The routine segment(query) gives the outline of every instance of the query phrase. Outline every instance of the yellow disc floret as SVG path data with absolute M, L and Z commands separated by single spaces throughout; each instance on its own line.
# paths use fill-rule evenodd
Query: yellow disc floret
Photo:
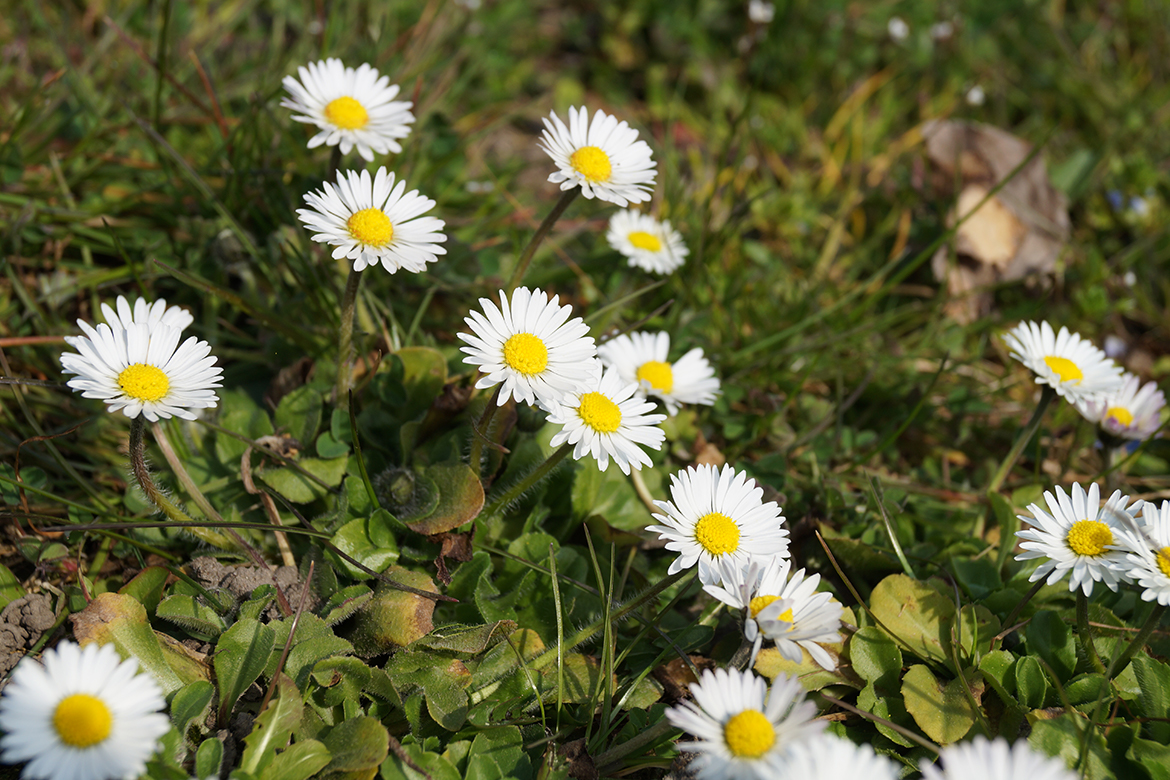
M 648 382 L 654 390 L 669 394 L 673 387 L 673 376 L 672 367 L 669 362 L 653 361 L 644 362 L 637 370 L 636 374 L 637 380 Z
M 1117 424 L 1123 427 L 1127 427 L 1131 425 L 1133 421 L 1133 414 L 1125 407 L 1116 406 L 1108 408 L 1105 414 L 1105 419 L 1111 419 L 1115 420 Z
M 77 748 L 87 748 L 100 743 L 107 739 L 111 733 L 113 721 L 112 713 L 103 701 L 91 695 L 79 693 L 68 696 L 57 705 L 52 718 L 53 726 L 60 740 L 67 745 Z
M 1073 524 L 1069 530 L 1066 539 L 1069 548 L 1078 555 L 1095 557 L 1108 553 L 1107 546 L 1113 544 L 1113 534 L 1108 525 L 1099 521 L 1082 520 Z
M 153 402 L 159 400 L 165 396 L 169 389 L 169 381 L 165 373 L 159 368 L 152 365 L 137 363 L 129 366 L 118 375 L 117 381 L 120 388 L 126 395 L 141 401 Z
M 389 218 L 382 210 L 374 208 L 368 208 L 356 212 L 347 219 L 346 226 L 348 231 L 354 240 L 367 246 L 378 248 L 384 247 L 392 241 L 394 234 L 393 224 Z
M 1166 577 L 1170 578 L 1170 547 L 1164 547 L 1156 553 L 1156 558 L 1159 569 Z
M 1061 382 L 1067 382 L 1072 381 L 1078 384 L 1083 380 L 1084 376 L 1079 367 L 1072 361 L 1066 358 L 1055 356 L 1048 356 L 1044 358 L 1045 364 L 1054 372 L 1059 376 Z
M 776 733 L 771 721 L 759 711 L 749 709 L 736 714 L 728 720 L 724 727 L 724 738 L 728 749 L 734 757 L 757 759 L 766 754 L 776 742 Z
M 756 618 L 761 611 L 775 601 L 779 599 L 779 596 L 769 595 L 755 596 L 749 603 L 749 610 L 752 618 Z
M 737 524 L 727 515 L 717 512 L 712 512 L 703 516 L 697 521 L 694 532 L 696 541 L 710 554 L 716 556 L 734 552 L 739 548 L 740 531 Z
M 325 118 L 336 127 L 346 130 L 355 130 L 364 127 L 369 121 L 369 114 L 360 102 L 351 97 L 345 96 L 335 99 L 325 106 L 324 112 Z
M 599 433 L 612 433 L 618 430 L 621 424 L 622 416 L 620 409 L 614 401 L 599 392 L 590 392 L 582 395 L 578 410 L 578 415 L 584 423 Z
M 659 238 L 647 232 L 641 231 L 630 232 L 627 238 L 635 248 L 652 252 L 659 252 L 662 248 L 662 243 Z
M 544 371 L 548 364 L 548 351 L 546 346 L 540 338 L 530 333 L 518 333 L 508 338 L 503 345 L 503 358 L 506 365 L 512 369 L 526 376 L 536 375 Z
M 574 152 L 570 157 L 570 163 L 576 172 L 591 183 L 608 181 L 612 173 L 612 166 L 609 156 L 597 146 L 585 146 Z

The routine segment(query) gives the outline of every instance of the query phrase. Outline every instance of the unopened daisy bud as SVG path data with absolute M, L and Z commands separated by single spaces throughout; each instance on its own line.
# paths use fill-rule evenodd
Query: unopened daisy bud
M 585 198 L 598 198 L 624 207 L 631 203 L 640 203 L 650 199 L 656 175 L 656 165 L 651 158 L 651 149 L 626 122 L 598 110 L 590 123 L 587 108 L 569 108 L 569 126 L 565 125 L 554 111 L 543 121 L 545 126 L 539 146 L 553 159 L 559 170 L 549 175 L 548 181 L 559 184 L 563 191 L 579 186 Z

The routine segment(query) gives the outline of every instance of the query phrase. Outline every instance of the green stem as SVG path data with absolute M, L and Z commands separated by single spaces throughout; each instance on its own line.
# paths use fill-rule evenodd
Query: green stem
M 482 519 L 486 519 L 500 512 L 538 482 L 549 474 L 572 450 L 573 445 L 565 443 L 539 466 L 522 479 L 506 490 L 504 494 L 490 503 L 478 516 Z
M 1076 614 L 1078 638 L 1081 644 L 1083 653 L 1090 662 L 1097 673 L 1105 673 L 1105 668 L 1098 654 L 1093 639 L 1088 614 L 1088 599 L 1082 590 L 1077 592 Z
M 537 229 L 529 243 L 522 253 L 506 289 L 508 297 L 518 287 L 530 264 L 537 249 L 556 222 L 579 193 L 580 187 L 575 187 L 563 192 L 561 196 L 548 215 Z
M 351 268 L 343 295 L 341 309 L 338 362 L 336 388 L 336 404 L 338 408 L 349 409 L 349 393 L 352 383 L 353 347 L 353 331 L 356 309 L 357 294 L 360 284 L 360 273 Z
M 1112 679 L 1114 675 L 1123 671 L 1137 651 L 1142 648 L 1149 637 L 1158 625 L 1166 612 L 1167 606 L 1157 605 L 1153 610 L 1140 630 L 1118 658 L 1117 656 L 1110 665 L 1107 677 Z
M 987 490 L 988 493 L 998 492 L 1020 455 L 1022 451 L 1038 429 L 1045 411 L 1056 396 L 1055 390 L 1050 386 L 1044 386 L 1041 397 L 1035 411 L 995 474 Z
M 615 746 L 593 758 L 594 764 L 598 769 L 600 776 L 611 776 L 621 767 L 613 766 L 619 761 L 627 756 L 641 752 L 646 748 L 677 728 L 664 718 L 657 723 L 625 742 Z
M 503 384 L 498 384 L 487 404 L 477 424 L 473 423 L 472 439 L 469 460 L 469 465 L 478 477 L 481 472 L 481 463 L 484 440 L 489 438 L 489 428 L 498 408 L 498 398 Z

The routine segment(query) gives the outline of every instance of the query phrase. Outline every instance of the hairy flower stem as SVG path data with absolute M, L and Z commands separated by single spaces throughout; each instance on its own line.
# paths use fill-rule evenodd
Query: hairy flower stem
M 1046 385 L 1043 389 L 1037 408 L 993 477 L 986 493 L 998 492 L 1020 455 L 1022 451 L 1038 429 L 1044 414 L 1048 407 L 1056 396 L 1054 388 Z
M 349 409 L 349 391 L 352 385 L 353 363 L 353 331 L 358 290 L 360 285 L 360 273 L 351 268 L 343 295 L 341 306 L 338 359 L 335 403 L 339 409 Z
M 1107 676 L 1110 679 L 1125 669 L 1136 652 L 1142 648 L 1152 633 L 1159 624 L 1166 611 L 1167 607 L 1163 605 L 1156 605 L 1139 631 L 1124 650 L 1121 655 L 1114 659 L 1110 665 Z
M 490 426 L 498 409 L 498 397 L 503 384 L 499 384 L 489 399 L 477 424 L 473 423 L 472 439 L 469 460 L 469 465 L 476 475 L 480 475 L 483 445 L 485 440 L 489 440 Z
M 1083 591 L 1077 591 L 1076 614 L 1078 640 L 1081 645 L 1083 653 L 1092 665 L 1095 671 L 1099 673 L 1105 673 L 1105 668 L 1094 645 L 1088 614 L 1088 600 Z
M 537 249 L 551 229 L 580 191 L 580 187 L 575 187 L 563 192 L 561 196 L 548 215 L 539 226 L 518 260 L 516 267 L 506 289 L 508 297 L 518 287 L 526 272 L 534 256 Z
M 532 487 L 549 474 L 572 450 L 573 445 L 565 443 L 539 466 L 507 490 L 504 494 L 487 505 L 479 515 L 480 519 L 486 519 L 502 511 L 512 502 L 516 500 Z

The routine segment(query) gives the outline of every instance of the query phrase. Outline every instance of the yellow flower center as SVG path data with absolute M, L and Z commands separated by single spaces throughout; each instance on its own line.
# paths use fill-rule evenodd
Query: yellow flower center
M 575 171 L 591 183 L 608 181 L 612 173 L 612 166 L 609 156 L 599 148 L 594 146 L 585 146 L 574 152 L 570 157 L 570 162 Z
M 371 247 L 380 248 L 385 246 L 392 241 L 394 234 L 394 228 L 389 218 L 382 210 L 374 208 L 367 208 L 354 213 L 347 220 L 346 225 L 349 233 L 358 242 Z
M 777 620 L 785 622 L 792 623 L 794 620 L 793 608 L 789 608 L 779 615 L 777 616 Z
M 744 710 L 729 719 L 724 727 L 724 739 L 731 754 L 736 757 L 757 759 L 766 754 L 776 742 L 776 735 L 774 727 L 767 717 L 757 710 Z
M 165 373 L 156 366 L 139 363 L 129 366 L 120 373 L 117 380 L 120 388 L 127 395 L 138 400 L 151 402 L 157 401 L 165 396 L 169 389 L 169 381 Z
M 717 556 L 736 551 L 739 546 L 740 531 L 736 523 L 727 515 L 717 512 L 713 512 L 700 517 L 695 526 L 695 539 L 709 554 Z
M 617 404 L 604 395 L 598 392 L 591 392 L 583 395 L 578 409 L 578 415 L 584 423 L 600 433 L 613 433 L 619 429 L 622 419 L 622 414 Z
M 1113 535 L 1111 529 L 1105 523 L 1098 521 L 1081 520 L 1072 525 L 1066 537 L 1066 541 L 1070 549 L 1078 555 L 1097 557 L 1107 552 L 1106 546 L 1113 544 Z
M 1046 365 L 1059 376 L 1061 382 L 1065 382 L 1072 381 L 1079 384 L 1084 377 L 1082 372 L 1074 362 L 1066 358 L 1055 356 L 1048 356 L 1043 359 Z
M 775 601 L 779 599 L 780 596 L 768 595 L 754 597 L 749 603 L 749 609 L 752 618 L 756 618 L 761 611 Z
M 100 743 L 107 739 L 111 733 L 113 720 L 111 712 L 104 702 L 90 694 L 74 694 L 63 699 L 56 707 L 53 717 L 53 725 L 61 741 L 70 746 L 77 748 L 87 748 Z
M 508 338 L 503 347 L 504 362 L 507 366 L 524 375 L 529 376 L 541 373 L 548 366 L 548 351 L 543 341 L 538 337 L 529 333 L 518 333 Z
M 1170 577 L 1170 547 L 1163 547 L 1156 555 L 1157 563 L 1160 570 L 1166 577 Z
M 344 96 L 331 101 L 324 109 L 325 118 L 339 129 L 354 130 L 364 127 L 369 121 L 369 115 L 361 103 L 351 97 Z
M 1119 425 L 1123 427 L 1127 427 L 1131 425 L 1133 421 L 1133 415 L 1126 407 L 1115 406 L 1107 409 L 1105 416 L 1106 420 L 1112 418 Z
M 647 232 L 641 231 L 635 231 L 628 234 L 628 240 L 635 248 L 652 252 L 659 252 L 662 248 L 662 243 L 659 238 Z
M 635 374 L 639 381 L 647 381 L 653 389 L 666 393 L 671 393 L 673 386 L 673 378 L 672 367 L 669 362 L 649 361 L 640 366 Z

